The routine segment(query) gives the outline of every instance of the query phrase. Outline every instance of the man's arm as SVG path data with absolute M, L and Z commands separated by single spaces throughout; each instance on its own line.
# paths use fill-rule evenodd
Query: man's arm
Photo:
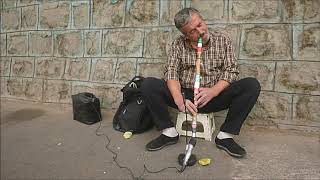
M 175 80 L 167 80 L 167 85 L 173 98 L 175 103 L 177 106 L 179 110 L 179 111 L 184 112 L 186 107 L 187 109 L 191 114 L 195 115 L 197 112 L 197 108 L 190 100 L 186 99 L 184 103 L 184 101 L 183 97 L 181 93 L 181 86 L 179 81 Z
M 232 83 L 232 82 L 237 80 L 238 79 L 239 69 L 238 71 L 237 59 L 235 55 L 233 46 L 231 41 L 230 38 L 226 37 L 225 42 L 225 56 L 221 74 L 220 74 L 219 78 L 220 82 L 222 80 L 229 82 L 227 83 Z
M 214 97 L 218 95 L 226 88 L 230 85 L 230 83 L 224 80 L 219 80 L 215 85 L 210 88 L 216 95 Z
M 184 103 L 182 94 L 181 93 L 181 86 L 179 81 L 171 79 L 170 79 L 168 80 L 167 81 L 167 85 L 174 100 L 176 105 L 177 105 L 180 111 L 183 111 L 179 108 L 181 107 L 182 109 L 182 105 L 184 108 Z
M 183 97 L 181 93 L 181 85 L 179 81 L 179 75 L 178 70 L 180 66 L 180 57 L 179 46 L 177 45 L 177 41 L 174 41 L 172 44 L 168 54 L 168 59 L 167 63 L 165 67 L 165 72 L 164 77 L 167 83 L 167 85 L 173 98 L 175 103 L 180 111 L 184 112 L 186 107 L 190 113 L 194 114 L 198 111 L 197 110 L 196 106 L 189 100 L 185 101 L 186 105 L 187 106 L 185 106 Z
M 164 77 L 167 83 L 167 85 L 173 98 L 175 103 L 178 107 L 180 111 L 184 111 L 184 103 L 183 98 L 181 92 L 181 86 L 179 80 L 179 76 L 178 69 L 180 65 L 179 50 L 177 41 L 175 39 L 172 44 L 169 50 L 168 54 L 168 58 L 167 63 L 165 67 L 165 70 Z

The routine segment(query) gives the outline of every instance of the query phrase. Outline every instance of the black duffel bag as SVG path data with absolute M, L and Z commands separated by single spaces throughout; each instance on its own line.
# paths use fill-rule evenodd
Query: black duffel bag
M 73 95 L 72 94 L 73 114 L 73 119 L 86 124 L 89 125 L 93 124 L 102 120 L 100 105 L 100 101 L 94 94 L 86 92 L 82 92 L 84 93 L 80 93 Z

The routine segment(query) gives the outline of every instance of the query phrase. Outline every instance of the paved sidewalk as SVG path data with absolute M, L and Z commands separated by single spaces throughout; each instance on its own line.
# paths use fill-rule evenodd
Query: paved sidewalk
M 120 169 L 113 160 L 113 154 L 105 149 L 107 138 L 95 134 L 95 130 L 99 127 L 99 123 L 89 126 L 72 120 L 72 111 L 70 105 L 43 104 L 21 101 L 1 99 L 1 179 L 131 179 L 129 172 L 124 169 Z M 212 159 L 212 163 L 208 166 L 203 167 L 197 164 L 192 167 L 188 167 L 183 173 L 179 173 L 174 169 L 169 169 L 157 174 L 144 173 L 142 179 L 320 179 L 320 147 L 319 134 L 304 133 L 295 131 L 283 131 L 275 129 L 265 129 L 254 127 L 244 127 L 240 136 L 236 138 L 240 144 L 244 146 L 248 153 L 245 159 L 234 159 L 215 147 L 214 143 L 197 138 L 197 144 L 193 152 L 198 157 L 208 157 Z M 183 152 L 185 147 L 185 138 L 181 137 L 179 143 L 156 152 L 146 152 L 145 144 L 160 134 L 154 129 L 140 135 L 134 135 L 131 139 L 125 140 L 120 132 L 113 130 L 111 125 L 114 112 L 103 110 L 102 129 L 98 132 L 103 132 L 111 139 L 110 148 L 117 153 L 120 165 L 129 167 L 136 177 L 142 175 L 144 163 L 153 172 L 169 166 L 178 166 L 177 161 L 178 154 Z

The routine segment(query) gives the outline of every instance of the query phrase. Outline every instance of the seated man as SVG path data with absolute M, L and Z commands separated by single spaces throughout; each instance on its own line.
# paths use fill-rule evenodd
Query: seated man
M 247 116 L 255 104 L 260 92 L 260 83 L 254 78 L 248 78 L 237 80 L 239 71 L 238 72 L 236 58 L 233 49 L 232 43 L 226 35 L 209 32 L 207 25 L 198 10 L 191 8 L 186 8 L 181 10 L 176 14 L 174 19 L 176 27 L 184 34 L 174 40 L 169 51 L 164 80 L 153 78 L 146 78 L 141 86 L 142 93 L 147 103 L 157 129 L 162 131 L 161 135 L 147 144 L 146 149 L 150 151 L 154 151 L 159 150 L 168 145 L 178 143 L 179 135 L 170 119 L 167 106 L 173 107 L 183 112 L 186 110 L 191 114 L 217 112 L 225 109 L 229 109 L 226 119 L 220 128 L 220 131 L 215 139 L 215 143 L 217 147 L 222 149 L 232 156 L 237 157 L 242 157 L 246 155 L 246 151 L 233 140 L 233 135 L 238 135 L 243 124 Z M 199 94 L 194 97 L 192 89 L 194 85 L 197 42 L 200 36 L 203 40 L 203 51 L 201 61 L 201 81 Z M 186 101 L 181 93 L 185 93 Z

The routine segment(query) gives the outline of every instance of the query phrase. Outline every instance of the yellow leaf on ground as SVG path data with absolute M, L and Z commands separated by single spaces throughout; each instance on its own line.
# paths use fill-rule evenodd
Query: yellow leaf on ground
M 132 134 L 132 132 L 128 131 L 124 133 L 123 136 L 126 140 L 127 139 L 131 138 Z
M 199 159 L 198 162 L 200 165 L 205 166 L 210 164 L 211 163 L 211 159 L 209 158 L 201 158 L 203 159 Z

